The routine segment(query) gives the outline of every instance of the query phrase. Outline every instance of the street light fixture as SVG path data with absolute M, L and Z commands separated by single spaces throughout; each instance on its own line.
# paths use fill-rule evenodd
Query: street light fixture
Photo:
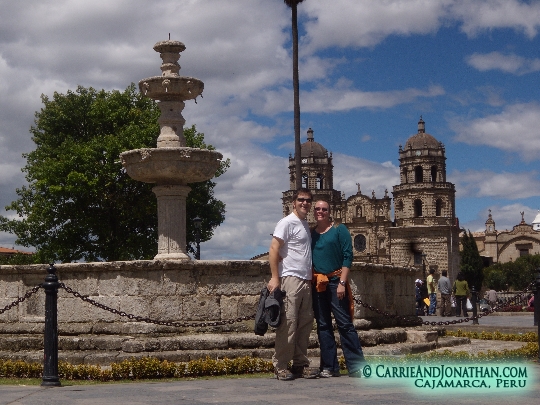
M 196 231 L 196 249 L 195 258 L 196 260 L 200 260 L 200 235 L 201 225 L 202 219 L 198 216 L 193 219 L 194 226 Z

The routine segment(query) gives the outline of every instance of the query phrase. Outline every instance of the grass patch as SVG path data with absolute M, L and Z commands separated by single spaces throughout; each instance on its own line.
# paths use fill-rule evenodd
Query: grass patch
M 497 331 L 493 332 L 473 332 L 463 331 L 459 329 L 456 331 L 447 331 L 445 336 L 463 337 L 467 337 L 471 339 L 493 340 L 508 341 L 531 342 L 538 342 L 538 334 L 534 332 L 529 332 L 521 334 L 507 334 L 501 333 Z

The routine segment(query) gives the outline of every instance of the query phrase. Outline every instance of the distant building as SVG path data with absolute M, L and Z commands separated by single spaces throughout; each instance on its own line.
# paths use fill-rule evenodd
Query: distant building
M 12 256 L 16 254 L 25 254 L 30 255 L 33 253 L 29 252 L 21 251 L 13 249 L 8 248 L 0 247 L 0 256 L 3 257 L 7 257 Z
M 540 210 L 531 225 L 527 224 L 524 219 L 524 212 L 521 213 L 522 218 L 520 223 L 511 230 L 500 231 L 496 231 L 495 222 L 489 209 L 488 219 L 485 224 L 485 230 L 482 232 L 474 232 L 473 236 L 478 246 L 479 252 L 483 259 L 486 266 L 496 263 L 505 263 L 513 261 L 522 256 L 540 254 Z

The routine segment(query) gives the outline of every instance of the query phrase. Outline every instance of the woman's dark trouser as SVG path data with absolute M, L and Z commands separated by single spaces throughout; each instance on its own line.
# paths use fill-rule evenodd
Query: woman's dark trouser
M 468 315 L 467 314 L 467 310 L 466 306 L 467 296 L 459 296 L 455 295 L 456 301 L 456 316 L 460 316 L 462 311 L 464 316 Z
M 313 305 L 314 313 L 317 324 L 317 330 L 320 347 L 320 368 L 336 372 L 340 370 L 337 355 L 337 349 L 332 324 L 332 312 L 336 322 L 340 336 L 341 347 L 345 358 L 345 362 L 349 373 L 354 373 L 360 369 L 365 361 L 363 353 L 358 336 L 351 319 L 349 311 L 349 300 L 346 293 L 344 298 L 339 301 L 337 294 L 338 280 L 330 280 L 325 291 L 320 293 L 315 290 L 313 292 Z

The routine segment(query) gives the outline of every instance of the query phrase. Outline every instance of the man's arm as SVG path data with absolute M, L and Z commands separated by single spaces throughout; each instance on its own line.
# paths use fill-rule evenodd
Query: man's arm
M 267 286 L 268 290 L 271 292 L 275 289 L 280 287 L 279 270 L 279 262 L 280 260 L 279 249 L 283 246 L 284 242 L 283 240 L 274 236 L 271 242 L 269 253 L 269 260 L 271 272 L 271 278 Z
M 434 293 L 436 289 L 436 286 L 435 281 L 433 275 L 430 275 L 431 279 L 430 284 L 432 293 Z

